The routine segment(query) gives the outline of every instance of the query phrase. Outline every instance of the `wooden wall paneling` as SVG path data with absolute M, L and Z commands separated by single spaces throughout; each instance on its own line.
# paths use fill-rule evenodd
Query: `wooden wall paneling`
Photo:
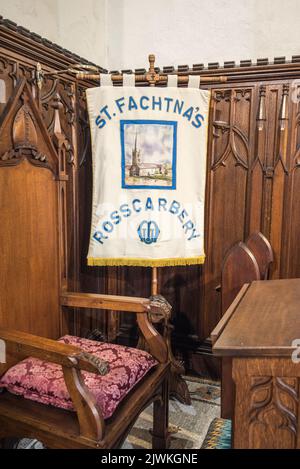
M 44 85 L 39 94 L 39 98 L 40 104 L 49 134 L 53 139 L 55 135 L 57 119 L 59 120 L 59 133 L 61 137 L 63 145 L 61 152 L 62 163 L 64 167 L 63 174 L 68 177 L 68 182 L 61 189 L 61 196 L 65 201 L 62 207 L 65 207 L 65 220 L 66 226 L 62 228 L 66 234 L 65 244 L 66 248 L 66 254 L 68 287 L 76 291 L 79 287 L 79 249 L 78 218 L 78 194 L 77 171 L 78 161 L 77 146 L 76 105 L 76 85 L 63 79 L 59 79 L 48 77 L 44 80 Z M 76 311 L 74 311 L 74 318 L 69 311 L 64 328 L 77 334 L 77 326 Z
M 256 117 L 256 128 L 254 146 L 254 156 L 249 175 L 249 196 L 248 227 L 249 234 L 261 230 L 262 202 L 263 194 L 264 163 L 266 142 L 266 135 L 267 131 L 266 126 L 266 85 L 259 85 L 259 96 Z
M 285 83 L 281 87 L 281 101 L 277 121 L 277 143 L 274 155 L 273 168 L 270 173 L 273 174 L 272 203 L 270 218 L 270 233 L 269 238 L 273 249 L 275 253 L 275 261 L 271 267 L 272 277 L 273 279 L 281 277 L 281 271 L 284 261 L 282 251 L 282 245 L 284 233 L 283 218 L 284 217 L 285 187 L 287 183 L 288 173 L 287 165 L 288 151 L 289 113 L 290 102 L 289 99 L 289 84 Z
M 151 268 L 133 267 L 125 267 L 117 267 L 118 285 L 118 294 L 137 296 L 137 292 L 145 297 L 149 297 L 151 294 Z M 120 317 L 118 339 L 119 342 L 124 343 L 130 343 L 133 345 L 137 343 L 137 333 L 135 319 L 128 316 L 130 315 L 123 314 Z M 108 275 L 110 275 L 110 269 L 108 269 Z
M 281 273 L 284 278 L 291 277 L 300 277 L 300 261 L 299 238 L 300 216 L 300 196 L 299 192 L 300 182 L 300 102 L 300 87 L 299 80 L 296 80 L 290 84 L 290 104 L 291 106 L 289 124 L 290 122 L 290 130 L 289 135 L 290 145 L 288 153 L 287 165 L 288 171 L 288 182 L 286 186 L 285 195 L 284 218 L 283 222 L 284 232 L 283 255 L 284 259 L 281 265 Z
M 208 160 L 208 182 L 206 200 L 207 207 L 206 216 L 206 245 L 207 259 L 204 266 L 205 298 L 205 304 L 204 315 L 202 316 L 203 332 L 202 338 L 208 337 L 210 332 L 220 317 L 220 295 L 214 288 L 220 283 L 221 265 L 226 251 L 236 242 L 244 238 L 246 230 L 248 192 L 248 175 L 254 156 L 253 147 L 255 131 L 255 109 L 257 90 L 257 86 L 251 84 L 241 86 L 227 87 L 212 90 L 212 99 L 210 141 Z
M 160 291 L 167 299 L 174 311 L 174 341 L 180 345 L 183 350 L 182 351 L 195 348 L 199 341 L 199 332 L 202 326 L 199 314 L 197 314 L 201 300 L 203 288 L 202 279 L 202 266 L 183 266 L 171 269 L 167 267 L 161 269 L 160 282 Z
M 288 154 L 289 110 L 289 89 L 287 83 L 275 83 L 260 84 L 258 107 L 256 121 L 255 156 L 251 171 L 250 205 L 248 213 L 249 219 L 249 233 L 260 230 L 270 240 L 275 253 L 275 261 L 272 271 L 273 278 L 277 278 L 280 274 L 280 266 L 282 239 L 283 208 L 285 193 L 284 187 L 286 183 Z
M 263 184 L 262 212 L 261 219 L 261 232 L 270 240 L 271 228 L 272 200 L 274 182 L 274 168 L 276 156 L 278 149 L 278 119 L 280 107 L 281 88 L 280 84 L 274 84 L 270 85 L 267 85 L 266 120 L 266 142 L 263 166 L 264 173 Z M 276 264 L 277 253 L 274 248 L 275 258 L 274 264 Z
M 93 179 L 92 170 L 92 161 L 90 135 L 89 124 L 85 91 L 85 86 L 78 84 L 77 89 L 77 135 L 78 157 L 78 189 L 79 193 L 78 210 L 79 217 L 78 221 L 79 227 L 79 257 L 80 263 L 79 270 L 81 291 L 103 293 L 107 292 L 106 283 L 106 268 L 102 267 L 96 267 L 92 268 L 88 266 L 86 260 L 88 249 L 91 221 L 92 193 L 92 183 Z M 106 337 L 108 328 L 107 313 L 103 310 L 100 315 L 97 310 L 89 310 L 83 315 L 78 315 L 77 320 L 77 326 L 79 334 L 83 336 L 87 336 L 91 330 L 98 329 Z

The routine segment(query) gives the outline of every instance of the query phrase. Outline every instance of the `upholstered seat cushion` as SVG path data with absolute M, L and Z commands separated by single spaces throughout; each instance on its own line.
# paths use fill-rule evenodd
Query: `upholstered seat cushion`
M 102 376 L 87 372 L 82 372 L 85 384 L 93 395 L 105 419 L 111 417 L 118 405 L 128 393 L 145 375 L 151 368 L 157 364 L 156 360 L 148 353 L 140 350 L 113 344 L 109 344 L 67 335 L 58 340 L 67 344 L 78 346 L 83 350 L 93 354 L 109 363 L 110 367 L 109 374 Z M 0 381 L 0 387 L 5 388 L 10 392 L 38 402 L 69 410 L 75 410 L 65 384 L 61 366 L 33 358 L 27 358 L 7 371 Z

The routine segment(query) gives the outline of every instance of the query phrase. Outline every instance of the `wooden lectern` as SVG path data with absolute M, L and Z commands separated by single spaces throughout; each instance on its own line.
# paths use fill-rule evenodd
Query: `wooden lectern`
M 264 448 L 278 449 L 285 448 L 293 449 L 300 448 L 300 356 L 296 347 L 300 342 L 300 279 L 288 279 L 284 280 L 256 281 L 244 286 L 217 326 L 212 333 L 213 350 L 216 355 L 232 359 L 233 399 L 233 430 L 232 447 L 237 448 L 259 449 Z

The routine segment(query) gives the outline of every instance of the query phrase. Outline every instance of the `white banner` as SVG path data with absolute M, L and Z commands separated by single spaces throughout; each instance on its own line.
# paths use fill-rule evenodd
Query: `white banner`
M 125 86 L 121 87 L 103 86 L 86 90 L 90 121 L 93 159 L 93 198 L 91 231 L 88 258 L 88 265 L 108 265 L 157 266 L 195 264 L 204 263 L 204 207 L 208 118 L 210 92 L 199 88 L 199 76 L 198 87 L 179 88 L 175 86 L 163 88 Z

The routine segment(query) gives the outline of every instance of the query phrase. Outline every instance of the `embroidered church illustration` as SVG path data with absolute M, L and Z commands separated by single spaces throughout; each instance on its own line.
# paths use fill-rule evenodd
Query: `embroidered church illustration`
M 176 186 L 176 129 L 177 123 L 172 121 L 144 120 L 137 121 L 127 120 L 121 120 L 120 125 L 121 146 L 122 154 L 122 188 L 141 188 L 146 187 L 150 189 L 174 189 Z
M 138 177 L 145 176 L 152 176 L 156 174 L 160 175 L 164 174 L 166 170 L 163 164 L 149 163 L 141 163 L 141 150 L 138 149 L 137 144 L 137 132 L 135 138 L 135 142 L 134 147 L 132 151 L 132 164 L 128 166 L 130 176 L 134 177 L 134 176 Z

